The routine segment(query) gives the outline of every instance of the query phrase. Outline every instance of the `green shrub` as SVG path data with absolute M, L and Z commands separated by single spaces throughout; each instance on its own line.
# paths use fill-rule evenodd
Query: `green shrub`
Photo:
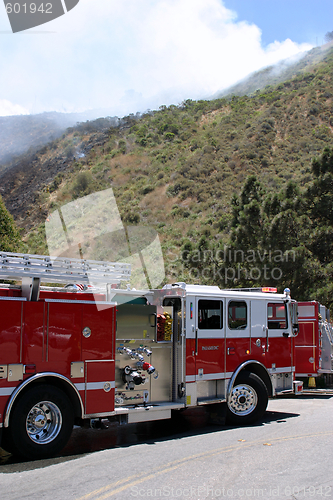
M 76 177 L 73 184 L 72 190 L 73 198 L 77 198 L 85 196 L 93 192 L 94 188 L 94 183 L 93 178 L 91 172 L 87 171 L 81 171 Z
M 15 223 L 13 218 L 7 210 L 1 196 L 0 197 L 0 250 L 6 252 L 14 252 L 19 250 L 21 244 L 19 231 Z

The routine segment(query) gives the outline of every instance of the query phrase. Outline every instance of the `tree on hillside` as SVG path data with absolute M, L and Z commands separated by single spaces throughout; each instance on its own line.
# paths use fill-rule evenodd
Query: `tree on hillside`
M 329 32 L 326 33 L 324 38 L 325 42 L 329 43 L 329 42 L 333 41 L 333 31 Z
M 265 215 L 262 210 L 262 206 L 264 194 L 264 188 L 254 175 L 250 175 L 247 179 L 243 187 L 240 197 L 234 196 L 232 200 L 232 210 L 233 216 L 231 236 L 231 245 L 235 250 L 240 249 L 244 252 L 256 247 L 260 247 L 264 244 L 265 222 Z
M 291 182 L 279 193 L 265 195 L 262 187 L 254 175 L 247 179 L 241 193 L 240 198 L 234 197 L 233 204 L 233 221 L 230 238 L 231 255 L 237 266 L 234 285 L 245 287 L 268 285 L 274 285 L 280 288 L 289 287 L 296 293 L 309 286 L 315 279 L 314 272 L 319 266 L 312 268 L 306 265 L 307 260 L 311 258 L 311 251 L 306 248 L 305 243 L 310 222 L 307 216 L 303 214 L 304 208 L 301 203 L 297 186 Z
M 13 217 L 9 213 L 6 208 L 2 199 L 0 195 L 0 251 L 9 252 L 14 252 L 19 250 L 20 244 L 20 237 L 19 232 L 15 224 Z
M 307 198 L 311 214 L 311 218 L 318 223 L 325 222 L 331 225 L 333 224 L 333 149 L 326 147 L 320 158 L 314 159 L 312 163 L 312 173 L 314 177 L 313 183 L 312 183 L 307 192 Z
M 221 288 L 264 286 L 262 285 L 276 286 L 281 293 L 285 287 L 291 288 L 293 297 L 298 300 L 317 300 L 329 307 L 333 302 L 333 149 L 326 148 L 320 158 L 313 160 L 312 171 L 313 179 L 306 191 L 301 191 L 296 183 L 291 181 L 279 192 L 266 194 L 259 180 L 253 175 L 246 180 L 240 195 L 234 195 L 231 202 L 232 213 L 229 238 L 227 242 L 203 236 L 196 245 L 188 240 L 183 246 L 183 263 L 188 270 L 190 278 L 197 278 L 200 283 L 218 284 Z
M 322 263 L 333 262 L 333 149 L 325 148 L 321 157 L 313 160 L 312 165 L 312 171 L 314 179 L 307 191 L 306 198 L 309 210 L 309 215 L 312 221 L 312 230 L 310 246 L 312 251 Z
M 308 206 L 308 213 L 312 223 L 308 246 L 311 251 L 313 256 L 317 258 L 321 265 L 322 275 L 316 288 L 314 298 L 329 308 L 333 303 L 333 148 L 327 147 L 319 158 L 314 159 L 312 163 L 312 172 L 314 179 L 306 193 L 305 199 Z
M 242 272 L 235 273 L 236 279 L 233 285 L 250 287 L 249 286 L 275 283 L 282 290 L 286 285 L 292 289 L 294 297 L 300 300 L 317 299 L 328 305 L 333 301 L 332 293 L 333 263 L 333 149 L 326 148 L 320 158 L 312 160 L 313 181 L 305 192 L 300 192 L 297 185 L 291 182 L 279 193 L 263 195 L 257 181 L 253 176 L 246 181 L 240 197 L 234 197 L 232 203 L 233 219 L 230 237 L 230 246 L 233 250 L 232 254 L 242 257 Z

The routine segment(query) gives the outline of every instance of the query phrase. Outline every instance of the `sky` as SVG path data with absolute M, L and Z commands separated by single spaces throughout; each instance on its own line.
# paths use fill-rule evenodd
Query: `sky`
M 178 104 L 187 99 L 207 98 L 237 82 L 253 72 L 287 58 L 298 57 L 305 51 L 323 43 L 325 34 L 333 29 L 333 0 L 80 0 L 78 4 L 64 15 L 40 26 L 13 34 L 4 4 L 0 1 L 0 116 L 19 114 L 37 114 L 45 111 L 78 112 L 93 109 L 108 109 L 108 115 L 119 116 L 158 108 L 162 105 Z M 33 0 L 39 5 L 42 0 Z

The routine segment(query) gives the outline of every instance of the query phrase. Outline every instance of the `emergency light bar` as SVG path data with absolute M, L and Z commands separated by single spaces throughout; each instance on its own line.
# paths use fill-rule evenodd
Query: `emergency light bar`
M 228 289 L 226 290 L 235 291 L 256 292 L 273 293 L 277 293 L 277 288 L 275 287 L 254 287 L 250 288 L 236 288 Z

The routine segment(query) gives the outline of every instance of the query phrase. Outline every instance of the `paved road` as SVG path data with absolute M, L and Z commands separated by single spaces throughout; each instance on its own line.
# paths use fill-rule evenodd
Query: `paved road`
M 115 426 L 105 430 L 89 430 L 75 429 L 69 444 L 61 455 L 53 459 L 31 462 L 17 462 L 11 457 L 3 457 L 0 463 L 0 500 L 49 499 L 101 500 L 110 499 L 173 499 L 210 500 L 227 498 L 232 499 L 285 499 L 292 500 L 333 498 L 333 397 L 322 395 L 270 400 L 264 420 L 256 425 L 242 428 L 221 427 L 217 425 L 208 425 L 203 412 L 194 413 L 186 419 L 186 431 L 175 423 L 167 421 L 121 427 Z

